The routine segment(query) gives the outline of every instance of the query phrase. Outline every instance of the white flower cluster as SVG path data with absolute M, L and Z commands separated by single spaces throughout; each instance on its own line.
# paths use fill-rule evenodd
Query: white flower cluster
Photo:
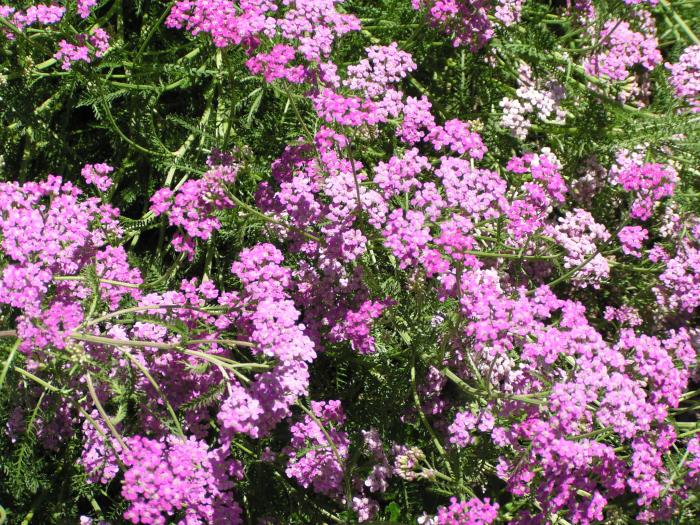
M 550 81 L 542 85 L 535 81 L 532 70 L 529 65 L 523 63 L 519 68 L 519 74 L 518 87 L 515 98 L 504 97 L 499 104 L 503 111 L 501 124 L 504 128 L 509 129 L 514 136 L 522 140 L 526 138 L 532 125 L 532 118 L 535 117 L 544 122 L 552 122 L 563 125 L 566 117 L 566 112 L 561 106 L 561 102 L 565 97 L 565 91 L 562 85 L 555 81 Z

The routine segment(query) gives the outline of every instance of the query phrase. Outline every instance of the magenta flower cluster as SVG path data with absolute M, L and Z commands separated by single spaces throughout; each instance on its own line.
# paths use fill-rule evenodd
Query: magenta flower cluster
M 603 51 L 592 56 L 584 65 L 587 72 L 598 77 L 605 76 L 613 80 L 624 81 L 630 77 L 630 69 L 637 65 L 649 70 L 660 64 L 662 60 L 657 41 L 655 37 L 633 30 L 627 21 L 609 20 L 605 24 L 598 37 L 603 44 Z M 649 24 L 653 23 L 650 18 L 646 20 Z
M 29 353 L 50 345 L 63 348 L 68 334 L 82 322 L 84 316 L 79 302 L 89 294 L 89 288 L 69 281 L 54 282 L 55 277 L 75 274 L 107 248 L 108 236 L 122 234 L 117 219 L 119 211 L 95 198 L 81 199 L 82 191 L 59 177 L 52 176 L 42 183 L 0 183 L 0 231 L 3 251 L 6 262 L 1 274 L 0 303 L 18 309 L 20 313 L 17 325 L 18 332 L 23 341 L 22 349 Z M 45 299 L 50 288 L 56 290 L 51 301 Z M 116 293 L 123 295 L 130 292 L 120 287 Z M 117 275 L 122 272 L 111 266 L 110 271 Z M 95 223 L 101 224 L 101 228 L 93 229 Z
M 195 239 L 208 240 L 211 236 L 213 231 L 220 229 L 221 223 L 213 212 L 232 207 L 233 203 L 226 193 L 225 186 L 234 182 L 237 174 L 237 165 L 223 165 L 214 167 L 207 172 L 201 179 L 187 181 L 178 190 L 174 192 L 168 188 L 162 188 L 151 197 L 151 210 L 154 215 L 166 214 L 170 225 L 181 229 L 172 240 L 176 251 L 183 252 L 191 259 L 195 256 Z
M 166 525 L 167 517 L 184 508 L 184 518 L 176 523 L 183 525 L 228 524 L 236 525 L 242 523 L 242 511 L 229 492 L 233 485 L 231 480 L 242 477 L 241 465 L 226 459 L 227 453 L 221 450 L 209 450 L 207 443 L 192 438 L 185 440 L 172 436 L 164 440 L 154 440 L 137 436 L 128 440 L 128 451 L 121 455 L 125 468 L 122 496 L 130 505 L 123 517 L 135 524 L 154 525 Z
M 112 185 L 112 180 L 110 175 L 114 170 L 114 168 L 104 163 L 99 163 L 97 164 L 86 164 L 81 171 L 82 176 L 88 184 L 94 185 L 99 191 L 104 192 L 108 190 Z
M 477 51 L 495 36 L 496 28 L 493 22 L 495 18 L 498 25 L 509 26 L 520 20 L 523 0 L 411 0 L 414 9 L 425 9 L 431 23 L 449 34 L 453 35 L 453 43 L 454 47 L 467 46 L 473 51 Z
M 347 460 L 349 452 L 349 441 L 347 433 L 341 429 L 345 419 L 339 400 L 326 402 L 312 402 L 311 409 L 315 415 L 316 421 L 307 415 L 304 420 L 291 426 L 291 442 L 286 452 L 289 458 L 286 470 L 286 474 L 305 487 L 312 487 L 315 492 L 338 498 L 342 496 L 344 479 L 343 462 Z
M 670 72 L 669 82 L 674 90 L 676 96 L 689 104 L 694 112 L 700 112 L 700 44 L 687 47 L 680 56 L 678 62 L 674 64 L 667 63 L 666 67 Z
M 84 34 L 78 34 L 75 38 L 77 45 L 64 40 L 59 41 L 59 50 L 54 54 L 54 58 L 61 63 L 62 70 L 70 70 L 74 63 L 81 61 L 87 63 L 91 63 L 94 58 L 102 57 L 109 50 L 109 35 L 102 28 L 96 28 L 90 35 Z
M 56 44 L 58 48 L 53 57 L 57 63 L 61 63 L 61 68 L 66 71 L 70 70 L 75 63 L 80 62 L 88 64 L 105 55 L 110 47 L 110 36 L 104 29 L 94 26 L 88 34 L 75 32 L 69 40 L 61 39 Z M 15 27 L 11 30 L 3 27 L 2 33 L 8 40 L 16 40 L 16 32 L 26 32 L 27 28 L 39 26 L 49 27 L 59 24 L 66 15 L 66 8 L 55 4 L 40 4 L 32 5 L 23 12 L 12 6 L 0 4 L 0 16 L 6 19 Z M 75 7 L 77 14 L 82 20 L 90 16 L 91 11 L 97 4 L 97 0 L 77 0 Z
M 451 502 L 449 506 L 439 508 L 436 518 L 437 525 L 489 525 L 495 521 L 499 507 L 497 503 L 491 504 L 488 498 L 482 501 L 477 498 L 474 498 L 467 501 L 459 501 L 455 498 L 451 498 Z
M 54 25 L 61 21 L 65 13 L 65 8 L 54 4 L 49 5 L 43 4 L 31 5 L 26 11 L 19 11 L 14 7 L 7 5 L 0 5 L 0 16 L 11 20 L 12 24 L 20 31 L 32 26 L 39 25 Z M 7 31 L 4 35 L 10 39 L 15 39 L 14 33 Z

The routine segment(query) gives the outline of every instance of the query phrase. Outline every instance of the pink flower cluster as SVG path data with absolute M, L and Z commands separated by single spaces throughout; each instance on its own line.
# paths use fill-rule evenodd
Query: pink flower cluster
M 601 282 L 609 276 L 609 263 L 600 252 L 599 245 L 606 243 L 610 238 L 610 234 L 604 226 L 595 222 L 594 218 L 589 212 L 578 208 L 571 212 L 566 212 L 565 216 L 559 218 L 559 223 L 556 227 L 544 229 L 564 248 L 566 254 L 563 259 L 565 268 L 570 269 L 575 268 L 579 269 L 573 281 L 577 286 L 585 287 L 589 285 L 595 288 L 599 288 Z M 626 241 L 630 234 L 624 237 Z
M 342 83 L 347 88 L 362 92 L 369 98 L 377 98 L 385 94 L 388 86 L 399 82 L 406 77 L 408 73 L 415 70 L 416 66 L 410 54 L 398 49 L 398 44 L 394 42 L 388 46 L 381 46 L 375 45 L 366 49 L 367 58 L 363 58 L 358 64 L 352 65 L 347 68 L 347 77 Z
M 77 0 L 77 11 L 81 18 L 87 18 L 90 14 L 93 7 L 97 5 L 98 0 Z
M 43 4 L 31 5 L 26 11 L 19 11 L 14 7 L 6 5 L 0 5 L 0 16 L 9 19 L 16 28 L 21 31 L 28 27 L 40 24 L 43 25 L 51 25 L 56 24 L 61 21 L 65 13 L 65 8 L 54 4 L 49 5 Z M 12 41 L 15 37 L 14 33 L 10 31 L 4 31 L 5 36 Z
M 312 402 L 311 409 L 319 422 L 324 426 L 323 430 L 316 421 L 307 415 L 303 421 L 293 424 L 291 430 L 292 438 L 286 452 L 289 459 L 285 473 L 306 488 L 312 487 L 315 492 L 338 498 L 342 496 L 344 477 L 344 463 L 348 457 L 350 443 L 346 432 L 339 430 L 346 419 L 339 401 L 329 401 L 327 402 Z
M 475 438 L 471 433 L 476 429 L 485 432 L 489 432 L 493 429 L 494 423 L 494 417 L 490 412 L 486 411 L 480 414 L 476 415 L 469 411 L 462 411 L 457 413 L 453 422 L 448 429 L 450 435 L 449 442 L 462 448 L 474 443 Z
M 132 523 L 148 525 L 166 525 L 168 517 L 172 516 L 180 510 L 184 510 L 184 518 L 177 522 L 181 525 L 242 524 L 242 509 L 232 498 L 230 490 L 233 486 L 231 479 L 242 478 L 243 473 L 239 464 L 227 459 L 227 452 L 222 449 L 209 450 L 207 444 L 192 437 L 184 440 L 172 435 L 163 441 L 136 436 L 128 439 L 128 450 L 121 454 L 125 468 L 122 495 L 130 505 L 123 516 Z
M 426 515 L 418 520 L 419 525 L 488 525 L 494 522 L 497 517 L 499 505 L 496 503 L 491 504 L 488 498 L 481 500 L 477 498 L 473 498 L 467 501 L 459 501 L 454 496 L 450 501 L 450 506 L 439 506 L 437 515 L 431 516 Z
M 255 45 L 257 33 L 262 33 L 269 37 L 274 36 L 275 28 L 275 22 L 270 15 L 277 11 L 278 7 L 275 2 L 268 0 L 248 0 L 242 4 L 240 12 L 230 0 L 218 0 L 206 2 L 193 0 L 177 2 L 173 7 L 165 23 L 167 27 L 180 29 L 184 28 L 195 36 L 201 33 L 209 33 L 216 47 L 223 47 L 233 44 Z
M 241 476 L 241 467 L 228 457 L 229 444 L 237 432 L 260 437 L 292 413 L 290 408 L 308 389 L 308 365 L 315 357 L 314 346 L 298 323 L 299 313 L 287 294 L 292 282 L 292 272 L 281 266 L 282 254 L 266 243 L 242 252 L 231 270 L 244 286 L 241 293 L 221 292 L 210 282 L 183 281 L 179 290 L 145 294 L 139 289 L 142 281 L 139 271 L 129 265 L 124 248 L 107 244 L 107 239 L 120 239 L 122 232 L 116 220 L 119 212 L 95 198 L 85 198 L 80 190 L 56 176 L 41 183 L 0 183 L 0 236 L 6 263 L 2 272 L 0 303 L 18 310 L 17 330 L 31 370 L 59 350 L 105 368 L 110 380 L 124 384 L 135 380 L 128 374 L 134 362 L 149 374 L 136 379 L 134 386 L 146 395 L 138 413 L 140 435 L 113 442 L 101 415 L 91 408 L 89 417 L 78 417 L 73 400 L 53 400 L 62 416 L 54 418 L 55 426 L 40 427 L 41 436 L 62 424 L 60 435 L 66 435 L 72 423 L 82 421 L 84 450 L 81 462 L 93 482 L 108 483 L 121 468 L 125 468 L 122 496 L 131 504 L 124 517 L 134 523 L 157 524 L 182 511 L 182 523 L 240 523 L 241 510 L 231 497 L 232 480 Z M 164 423 L 163 398 L 176 410 L 220 384 L 225 384 L 226 395 L 215 398 L 218 409 L 213 415 L 206 406 L 184 412 L 182 428 L 190 437 L 174 436 Z M 226 371 L 233 361 L 231 351 L 220 341 L 225 330 L 234 330 L 255 361 L 251 370 L 262 369 L 255 377 L 237 379 Z M 150 318 L 123 325 L 115 322 L 85 324 L 96 314 L 112 320 L 125 299 Z M 103 163 L 84 167 L 84 178 L 99 185 L 112 169 Z M 220 448 L 210 449 L 206 441 L 213 416 L 221 423 Z M 98 290 L 101 310 L 83 310 L 83 301 Z M 183 327 L 201 341 L 188 346 L 181 336 Z M 100 384 L 96 394 L 107 407 L 110 392 Z M 81 276 L 92 265 L 97 289 Z M 207 202 L 220 186 L 216 186 L 197 195 Z M 224 177 L 235 177 L 235 170 L 213 168 Z M 202 362 L 217 365 L 203 371 L 193 372 Z M 209 302 L 217 301 L 210 314 Z M 135 349 L 130 342 L 140 341 Z
M 506 27 L 520 21 L 523 0 L 412 0 L 412 5 L 414 9 L 426 8 L 432 24 L 440 28 L 448 34 L 453 34 L 453 46 L 467 46 L 473 51 L 477 51 L 493 38 L 496 31 L 491 18 L 497 19 L 499 23 Z
M 82 168 L 81 173 L 82 176 L 88 184 L 94 185 L 99 191 L 104 192 L 108 190 L 112 185 L 112 181 L 109 174 L 113 172 L 115 168 L 103 163 L 96 164 L 87 164 Z
M 513 447 L 528 460 L 501 458 L 498 471 L 514 494 L 534 493 L 543 508 L 542 515 L 523 517 L 523 523 L 545 523 L 547 513 L 565 509 L 573 522 L 587 524 L 603 519 L 603 510 L 609 501 L 628 491 L 638 496 L 638 503 L 644 511 L 672 504 L 662 499 L 660 489 L 669 475 L 663 464 L 656 459 L 665 453 L 675 441 L 675 435 L 665 421 L 668 411 L 679 404 L 681 394 L 687 386 L 691 367 L 697 357 L 686 331 L 669 331 L 665 339 L 636 334 L 630 329 L 622 329 L 618 343 L 610 345 L 586 322 L 582 306 L 543 295 L 540 299 L 530 300 L 531 314 L 535 319 L 550 316 L 552 307 L 563 309 L 559 327 L 543 326 L 540 333 L 537 321 L 529 320 L 528 338 L 534 341 L 523 345 L 521 372 L 510 370 L 509 375 L 524 373 L 518 381 L 517 392 L 539 392 L 543 387 L 540 372 L 527 381 L 527 361 L 541 371 L 557 361 L 561 352 L 574 358 L 577 367 L 571 378 L 553 379 L 548 394 L 537 411 L 531 405 L 517 401 L 505 402 L 504 412 L 514 417 L 514 410 L 527 417 L 522 422 L 494 428 L 492 436 L 496 445 Z M 631 457 L 619 456 L 612 446 L 589 439 L 571 439 L 595 429 L 596 422 L 602 428 L 608 428 L 635 452 Z M 519 315 L 520 322 L 526 321 L 524 309 Z M 592 495 L 587 498 L 580 498 L 581 491 Z M 530 445 L 525 449 L 520 440 L 526 440 Z M 530 380 L 531 387 L 520 390 Z
M 81 61 L 87 63 L 91 63 L 94 58 L 102 57 L 109 49 L 109 36 L 106 31 L 100 28 L 95 28 L 90 35 L 84 34 L 80 34 L 76 36 L 77 45 L 64 40 L 59 41 L 59 50 L 54 54 L 54 58 L 61 63 L 62 70 L 70 70 L 75 63 Z
M 687 47 L 680 56 L 678 62 L 674 64 L 667 63 L 665 67 L 669 70 L 670 74 L 669 82 L 674 90 L 676 96 L 681 99 L 685 100 L 691 107 L 694 112 L 700 112 L 700 44 Z
M 622 101 L 634 97 L 638 97 L 644 93 L 640 84 L 635 80 L 633 70 L 638 67 L 649 72 L 663 62 L 655 34 L 655 27 L 653 19 L 647 11 L 636 12 L 639 17 L 640 31 L 635 31 L 628 21 L 615 19 L 606 21 L 600 33 L 595 35 L 595 41 L 601 42 L 601 50 L 584 60 L 583 67 L 587 74 L 600 78 L 606 78 L 616 81 L 624 82 L 628 84 L 619 96 Z
M 376 125 L 397 117 L 401 114 L 403 93 L 394 87 L 398 83 L 417 67 L 409 54 L 398 49 L 397 44 L 393 43 L 388 46 L 371 46 L 365 50 L 366 56 L 358 64 L 347 66 L 347 78 L 341 81 L 336 65 L 331 62 L 326 63 L 320 80 L 324 85 L 314 97 L 314 106 L 317 113 L 329 124 L 336 123 L 347 126 L 359 127 L 364 124 Z M 358 95 L 346 95 L 339 90 L 341 85 L 356 91 Z
M 687 448 L 690 458 L 686 465 L 688 470 L 687 477 L 690 486 L 693 487 L 700 485 L 700 438 L 694 436 L 688 443 Z
M 655 37 L 634 31 L 626 21 L 610 20 L 605 23 L 599 37 L 604 42 L 604 50 L 591 57 L 584 63 L 584 67 L 589 74 L 601 77 L 606 76 L 611 79 L 622 81 L 626 80 L 630 75 L 629 70 L 634 66 L 639 65 L 650 71 L 662 61 L 658 47 L 658 43 Z
M 527 153 L 520 157 L 514 157 L 508 162 L 506 169 L 512 172 L 523 176 L 523 181 L 521 185 L 522 194 L 513 199 L 507 209 L 506 213 L 510 221 L 509 228 L 515 238 L 519 239 L 531 234 L 545 226 L 545 221 L 553 210 L 553 205 L 564 202 L 568 189 L 560 173 L 561 167 L 558 159 L 548 150 L 543 150 L 541 154 Z
M 234 183 L 239 166 L 235 165 L 214 166 L 200 179 L 187 181 L 178 189 L 174 192 L 168 188 L 163 188 L 157 191 L 151 198 L 151 210 L 156 216 L 166 214 L 170 225 L 182 229 L 173 239 L 173 245 L 176 251 L 186 253 L 190 260 L 194 257 L 195 249 L 194 239 L 208 240 L 213 232 L 220 229 L 221 224 L 214 212 L 232 207 L 234 203 L 227 194 L 226 185 Z
M 648 237 L 648 232 L 646 229 L 639 226 L 625 226 L 618 233 L 618 237 L 620 241 L 622 250 L 627 255 L 631 255 L 638 258 L 641 256 L 640 248 L 642 248 L 643 243 Z
M 639 164 L 634 163 L 623 168 L 617 175 L 615 182 L 619 183 L 625 191 L 632 193 L 635 198 L 630 211 L 630 217 L 645 221 L 652 217 L 655 203 L 666 197 L 672 196 L 677 182 L 677 173 L 672 167 L 656 163 L 649 163 Z
M 74 35 L 72 42 L 62 38 L 58 43 L 58 49 L 52 57 L 60 63 L 63 70 L 70 70 L 76 62 L 90 63 L 96 58 L 101 58 L 110 48 L 110 38 L 107 32 L 97 26 L 91 30 L 90 34 L 78 33 Z M 58 24 L 63 18 L 66 12 L 66 7 L 50 4 L 37 4 L 30 7 L 25 11 L 19 11 L 14 7 L 6 5 L 0 5 L 0 17 L 7 18 L 15 27 L 17 31 L 23 31 L 29 27 L 39 25 L 48 26 Z M 76 11 L 81 18 L 87 18 L 92 8 L 97 4 L 97 0 L 77 0 Z M 15 31 L 3 29 L 0 34 L 4 34 L 7 39 L 15 40 Z
M 654 290 L 659 304 L 671 311 L 680 311 L 692 313 L 700 307 L 700 240 L 696 237 L 686 239 L 680 243 L 676 255 L 666 262 L 666 266 L 663 272 L 659 277 L 660 283 Z
M 115 440 L 111 441 L 106 438 L 110 431 L 102 420 L 97 410 L 93 410 L 89 415 L 92 421 L 85 418 L 82 425 L 83 448 L 79 463 L 85 470 L 89 483 L 95 483 L 108 484 L 118 473 L 120 468 L 117 459 L 124 451 L 121 444 Z M 121 428 L 120 424 L 115 428 Z
M 355 16 L 339 12 L 335 6 L 343 0 L 315 0 L 311 2 L 260 0 L 246 0 L 239 7 L 229 0 L 204 1 L 200 0 L 176 1 L 166 21 L 166 27 L 185 29 L 193 34 L 208 33 L 217 47 L 243 44 L 252 56 L 246 64 L 254 74 L 263 74 L 268 81 L 282 78 L 295 83 L 301 83 L 311 75 L 313 71 L 305 64 L 297 66 L 292 63 L 298 59 L 319 66 L 328 58 L 335 40 L 346 33 L 359 30 L 361 24 Z M 263 51 L 261 41 L 280 37 L 282 43 L 275 43 L 269 51 Z
M 290 443 L 282 452 L 288 457 L 286 475 L 294 479 L 305 488 L 311 488 L 314 492 L 328 496 L 343 504 L 349 503 L 359 522 L 369 521 L 379 509 L 378 503 L 367 492 L 374 494 L 385 492 L 389 485 L 388 480 L 393 474 L 379 434 L 375 429 L 361 432 L 364 443 L 364 452 L 368 454 L 374 465 L 366 478 L 352 477 L 346 470 L 349 461 L 350 441 L 348 434 L 343 428 L 346 419 L 339 400 L 321 402 L 311 401 L 312 416 L 307 413 L 303 420 L 293 424 L 290 429 L 292 436 Z
M 108 236 L 122 234 L 117 221 L 118 210 L 104 204 L 97 198 L 80 199 L 82 193 L 78 188 L 56 176 L 50 176 L 46 181 L 39 183 L 0 183 L 0 234 L 4 256 L 7 262 L 0 275 L 0 303 L 17 309 L 21 312 L 17 327 L 23 341 L 22 348 L 27 354 L 50 345 L 63 349 L 68 334 L 84 320 L 80 301 L 89 294 L 89 287 L 69 281 L 54 281 L 55 277 L 77 275 L 85 266 L 96 263 L 96 258 L 111 248 L 107 243 Z M 116 286 L 113 290 L 117 297 L 137 293 L 137 289 Z M 114 277 L 128 280 L 138 275 L 123 275 L 115 268 L 111 268 Z M 53 290 L 52 300 L 45 301 L 49 290 Z
M 458 502 L 456 498 L 451 498 L 451 504 L 447 507 L 442 507 L 438 509 L 437 520 L 437 525 L 488 525 L 495 521 L 499 506 L 497 503 L 491 504 L 489 499 L 481 500 L 477 498 L 473 498 L 467 501 L 462 501 Z
M 246 334 L 253 346 L 252 353 L 275 359 L 277 364 L 268 371 L 259 374 L 254 381 L 245 387 L 235 382 L 218 415 L 224 441 L 228 440 L 236 433 L 245 433 L 253 437 L 265 435 L 279 422 L 290 415 L 290 408 L 299 397 L 307 393 L 309 378 L 308 365 L 316 356 L 313 343 L 304 333 L 304 326 L 297 324 L 300 314 L 286 292 L 291 286 L 291 272 L 278 264 L 283 260 L 282 253 L 270 244 L 261 244 L 242 252 L 238 261 L 233 264 L 231 272 L 238 277 L 245 287 L 245 293 L 237 298 L 247 309 L 236 322 L 242 334 Z

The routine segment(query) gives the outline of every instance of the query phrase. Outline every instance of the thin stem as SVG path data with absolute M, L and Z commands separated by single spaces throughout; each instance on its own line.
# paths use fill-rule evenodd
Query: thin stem
M 305 133 L 306 133 L 309 140 L 313 141 L 314 134 L 311 132 L 303 119 L 294 99 L 292 94 L 286 89 L 282 92 L 287 95 L 288 99 L 297 118 Z
M 251 348 L 255 348 L 255 344 L 247 341 L 243 341 L 231 339 L 194 339 L 188 340 L 185 344 L 187 345 L 212 343 Z
M 694 44 L 700 45 L 700 39 L 693 31 L 683 18 L 677 13 L 667 0 L 661 0 L 662 6 L 670 13 L 673 18 L 683 31 L 690 39 Z
M 491 392 L 490 396 L 494 398 L 520 402 L 537 405 L 541 405 L 546 404 L 544 400 L 537 398 L 549 395 L 549 391 L 543 391 L 532 394 L 518 395 L 505 394 L 501 392 Z M 481 397 L 485 393 L 480 390 L 469 385 L 460 378 L 452 371 L 449 368 L 445 367 L 440 372 L 447 377 L 461 389 L 470 394 Z
M 126 350 L 122 352 L 144 375 L 153 387 L 165 405 L 166 409 L 173 420 L 175 427 L 175 429 L 179 436 L 184 438 L 184 433 L 176 414 L 171 404 L 160 388 L 158 384 L 147 369 L 133 356 Z
M 172 0 L 166 7 L 161 15 L 158 20 L 154 22 L 154 23 L 149 30 L 144 40 L 141 44 L 133 60 L 134 63 L 138 63 L 146 48 L 148 44 L 154 35 L 156 31 L 160 28 L 162 24 L 167 17 L 170 12 L 172 7 L 175 3 L 175 0 Z
M 108 440 L 106 435 L 99 426 L 95 419 L 86 411 L 78 404 L 78 409 L 79 411 L 93 427 L 107 445 L 114 451 L 117 462 L 123 467 L 123 462 L 119 456 L 118 452 L 110 441 Z
M 425 414 L 422 409 L 416 386 L 416 380 L 415 363 L 413 363 L 411 367 L 411 383 L 413 400 L 420 420 L 422 424 L 430 435 L 434 445 L 445 461 L 446 467 L 450 476 L 454 476 L 453 470 L 446 451 L 440 442 L 438 437 L 427 419 Z
M 49 54 L 48 50 L 42 45 L 31 38 L 23 31 L 16 26 L 11 22 L 4 17 L 0 16 L 0 25 L 5 27 L 17 35 L 24 39 L 31 45 L 36 47 L 43 52 Z
M 556 285 L 567 280 L 568 279 L 573 276 L 592 261 L 595 257 L 602 253 L 600 248 L 598 248 L 578 265 L 559 277 L 547 283 L 547 287 L 551 288 Z M 617 234 L 628 221 L 629 216 L 627 216 L 617 230 L 614 235 L 611 235 L 611 239 L 617 238 Z M 537 288 L 527 291 L 527 295 L 532 295 L 537 292 Z
M 106 97 L 104 91 L 101 80 L 97 80 L 97 85 L 100 92 L 100 101 L 109 122 L 114 130 L 119 136 L 123 140 L 134 148 L 142 153 L 158 157 L 167 157 L 171 155 L 170 151 L 166 153 L 154 151 L 142 146 L 134 141 L 124 134 L 115 121 L 110 108 L 106 101 Z
M 69 394 L 71 390 L 64 390 L 60 389 L 49 383 L 45 381 L 33 374 L 19 367 L 15 366 L 14 365 L 13 369 L 25 377 L 33 381 L 42 386 L 47 390 L 65 395 Z
M 346 467 L 345 461 L 340 454 L 333 440 L 323 424 L 313 412 L 313 411 L 308 408 L 299 400 L 295 403 L 315 422 L 324 435 L 337 461 L 343 472 L 343 477 L 345 486 L 346 498 L 346 502 L 349 508 L 352 500 L 352 490 L 349 477 L 345 471 Z
M 351 166 L 355 187 L 357 202 L 357 211 L 360 212 L 363 210 L 362 204 L 360 186 L 355 166 L 354 153 L 352 143 L 352 139 L 348 137 L 348 149 Z
M 126 282 L 107 279 L 98 278 L 99 282 L 112 285 L 130 288 L 142 289 L 145 285 L 141 284 L 130 283 Z M 54 276 L 53 279 L 57 281 L 80 281 L 84 282 L 89 280 L 81 276 Z
M 294 226 L 266 215 L 244 202 L 234 195 L 230 190 L 226 189 L 227 194 L 237 205 L 267 222 L 281 226 L 291 230 L 311 240 L 320 244 L 323 244 L 322 239 Z
M 259 369 L 264 370 L 271 369 L 269 365 L 258 363 L 240 363 L 221 357 L 193 350 L 184 350 L 183 353 L 204 359 L 218 366 L 222 366 L 233 371 L 235 369 Z
M 156 348 L 160 349 L 171 350 L 179 347 L 182 343 L 165 343 L 153 341 L 133 340 L 123 340 L 110 338 L 79 333 L 72 333 L 70 337 L 75 340 L 118 347 L 122 346 L 144 348 Z
M 19 338 L 12 346 L 10 349 L 10 352 L 7 359 L 4 364 L 2 371 L 0 374 L 0 391 L 3 388 L 6 378 L 9 369 L 14 359 L 17 354 L 20 343 Z
M 87 323 L 86 326 L 93 326 L 105 321 L 127 314 L 162 309 L 168 310 L 179 309 L 191 310 L 203 313 L 210 313 L 227 310 L 219 307 L 213 308 L 200 308 L 188 305 L 176 305 L 170 304 L 168 305 L 149 305 L 125 308 L 102 316 L 94 319 Z
M 201 339 L 185 340 L 178 342 L 170 343 L 166 343 L 154 341 L 140 340 L 117 339 L 75 332 L 69 337 L 76 340 L 97 344 L 120 347 L 155 348 L 166 350 L 182 349 L 187 346 L 199 344 L 213 344 L 218 343 L 251 348 L 254 348 L 255 344 L 245 341 L 241 341 L 230 339 Z
M 503 258 L 507 259 L 530 260 L 544 260 L 559 259 L 562 255 L 525 255 L 506 253 L 489 252 L 470 250 L 465 250 L 464 253 L 478 257 L 491 258 Z
M 86 383 L 91 397 L 98 411 L 103 418 L 107 426 L 124 451 L 129 450 L 113 423 L 100 402 L 95 390 L 90 373 L 86 372 L 85 376 Z

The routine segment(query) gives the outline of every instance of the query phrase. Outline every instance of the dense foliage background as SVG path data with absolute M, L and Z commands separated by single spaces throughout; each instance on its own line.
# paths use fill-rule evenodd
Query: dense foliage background
M 698 523 L 700 460 L 697 350 L 700 300 L 700 39 L 700 5 L 695 1 L 490 1 L 328 0 L 240 1 L 61 0 L 52 6 L 13 1 L 0 11 L 0 523 L 425 523 Z

